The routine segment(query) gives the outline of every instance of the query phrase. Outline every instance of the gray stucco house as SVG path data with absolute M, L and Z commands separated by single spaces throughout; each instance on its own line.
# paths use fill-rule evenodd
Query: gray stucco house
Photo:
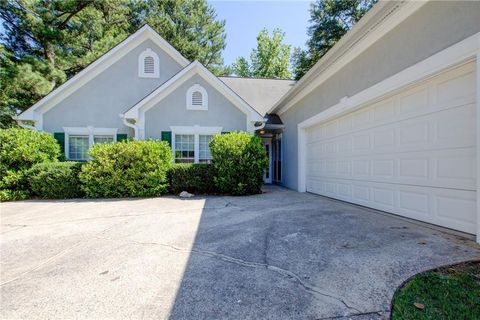
M 68 159 L 84 159 L 86 150 L 92 143 L 116 140 L 131 137 L 139 139 L 160 139 L 170 141 L 176 161 L 209 162 L 208 142 L 213 134 L 243 129 L 262 136 L 270 158 L 270 168 L 265 177 L 266 182 L 276 182 L 298 191 L 315 193 L 473 234 L 480 235 L 479 167 L 480 121 L 479 105 L 480 97 L 480 1 L 379 1 L 300 81 L 217 77 L 197 62 L 189 62 L 149 27 L 145 26 L 29 109 L 18 116 L 19 123 L 25 124 L 33 121 L 35 129 L 50 132 L 60 139 Z

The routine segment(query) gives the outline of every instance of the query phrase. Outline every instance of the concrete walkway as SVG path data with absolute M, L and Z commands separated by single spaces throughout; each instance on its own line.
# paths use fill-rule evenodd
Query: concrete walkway
M 27 201 L 0 204 L 1 214 L 1 318 L 47 319 L 96 318 L 125 319 L 318 319 L 340 317 L 355 319 L 379 319 L 388 317 L 391 298 L 397 286 L 414 274 L 437 266 L 480 258 L 480 247 L 465 235 L 309 194 L 302 194 L 277 187 L 268 187 L 265 194 L 247 197 L 201 197 L 185 200 L 174 197 L 128 200 Z

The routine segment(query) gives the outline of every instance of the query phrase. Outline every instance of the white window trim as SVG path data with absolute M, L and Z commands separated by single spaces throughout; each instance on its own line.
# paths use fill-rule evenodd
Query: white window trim
M 158 78 L 159 76 L 159 58 L 157 54 L 150 48 L 148 48 L 140 54 L 138 58 L 138 76 L 141 78 Z M 144 65 L 144 61 L 146 57 L 152 57 L 154 61 L 154 72 L 153 74 L 149 73 L 145 73 Z
M 190 87 L 187 91 L 186 100 L 187 110 L 200 110 L 204 111 L 208 110 L 208 94 L 204 87 L 203 87 L 199 84 L 194 84 L 194 85 Z M 195 92 L 198 91 L 202 94 L 202 104 L 201 106 L 193 105 L 192 102 L 192 97 L 194 92 Z
M 89 149 L 93 145 L 94 141 L 94 136 L 99 135 L 109 135 L 113 136 L 113 141 L 116 142 L 117 140 L 117 136 L 118 128 L 95 128 L 91 126 L 86 127 L 64 127 L 62 128 L 65 134 L 65 157 L 70 161 L 69 152 L 69 139 L 70 135 L 81 135 L 89 137 Z
M 199 163 L 199 135 L 210 135 L 221 134 L 222 130 L 222 127 L 203 127 L 196 125 L 194 126 L 171 126 L 170 129 L 172 133 L 172 146 L 173 160 L 175 163 L 175 137 L 178 133 L 178 135 L 194 135 L 194 163 Z

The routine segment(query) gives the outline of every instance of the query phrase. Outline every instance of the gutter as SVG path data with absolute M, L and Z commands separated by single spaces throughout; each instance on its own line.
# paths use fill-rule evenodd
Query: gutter
M 126 118 L 124 114 L 119 114 L 119 115 L 122 119 L 124 125 L 126 125 L 126 126 L 134 129 L 134 138 L 137 139 L 138 139 L 138 134 L 139 128 L 138 130 L 138 125 L 132 123 L 127 120 L 130 118 Z M 136 119 L 131 119 L 134 120 Z

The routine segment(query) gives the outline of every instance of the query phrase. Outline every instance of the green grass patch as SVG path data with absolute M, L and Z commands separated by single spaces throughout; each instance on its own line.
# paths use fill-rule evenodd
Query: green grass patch
M 421 319 L 453 319 L 457 320 L 464 319 L 480 319 L 480 262 L 471 262 L 448 267 L 441 268 L 416 275 L 397 291 L 393 298 L 392 319 L 396 320 Z

